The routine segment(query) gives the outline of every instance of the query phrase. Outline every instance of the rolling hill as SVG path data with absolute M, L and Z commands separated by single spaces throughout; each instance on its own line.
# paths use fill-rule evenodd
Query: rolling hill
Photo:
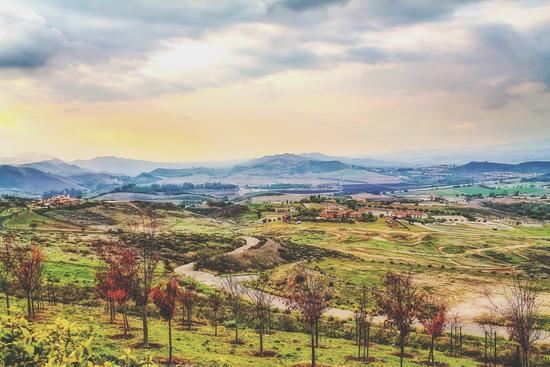
M 266 156 L 252 160 L 244 164 L 235 166 L 228 174 L 243 174 L 255 176 L 263 176 L 268 177 L 284 175 L 295 175 L 311 173 L 321 173 L 332 172 L 350 168 L 350 166 L 339 161 L 332 160 L 328 161 L 316 160 L 306 158 L 299 155 L 285 153 L 271 156 Z
M 33 168 L 41 171 L 47 173 L 64 176 L 65 177 L 73 175 L 78 175 L 90 172 L 89 170 L 86 170 L 76 165 L 68 164 L 61 160 L 57 159 L 50 159 L 52 160 L 47 160 L 19 165 L 19 167 L 28 168 Z
M 490 162 L 475 162 L 475 161 L 453 168 L 453 171 L 457 173 L 468 174 L 475 174 L 493 172 L 503 172 L 526 173 L 535 173 L 542 174 L 550 172 L 550 161 L 539 161 L 525 162 L 517 164 L 510 164 Z
M 46 191 L 55 190 L 71 189 L 72 188 L 80 189 L 82 187 L 70 179 L 49 173 L 46 173 L 34 168 L 19 167 L 4 165 L 0 166 L 0 189 L 5 190 L 13 190 L 36 194 L 41 194 Z

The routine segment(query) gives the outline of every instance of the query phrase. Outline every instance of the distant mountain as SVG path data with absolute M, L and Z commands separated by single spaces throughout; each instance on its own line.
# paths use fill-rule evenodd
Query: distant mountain
M 18 167 L 6 165 L 2 165 L 0 168 L 0 190 L 14 190 L 37 194 L 41 194 L 46 191 L 76 188 L 82 188 L 72 180 L 63 177 L 48 173 L 32 168 Z
M 334 156 L 329 156 L 322 153 L 314 152 L 310 153 L 303 153 L 299 156 L 306 158 L 315 160 L 326 161 L 336 160 L 346 164 L 366 167 L 371 168 L 403 167 L 408 165 L 404 163 L 386 161 L 374 159 L 366 157 L 356 157 Z
M 187 176 L 197 175 L 215 176 L 220 174 L 222 170 L 218 169 L 203 167 L 198 167 L 196 168 L 170 169 L 164 168 L 158 168 L 148 173 L 150 175 L 161 178 L 186 177 Z
M 386 153 L 373 155 L 375 159 L 404 162 L 410 165 L 421 166 L 443 164 L 454 164 L 463 165 L 471 161 L 478 161 L 501 162 L 511 164 L 517 164 L 522 162 L 541 161 L 546 161 L 550 160 L 550 138 L 536 140 L 510 143 L 491 146 L 449 149 L 416 150 Z
M 50 160 L 55 159 L 55 158 L 47 154 L 35 153 L 31 152 L 27 152 L 8 157 L 0 157 L 0 164 L 9 165 L 17 165 L 36 162 Z
M 467 164 L 453 168 L 453 171 L 465 174 L 485 173 L 492 172 L 503 172 L 526 173 L 537 173 L 544 174 L 550 172 L 550 161 L 535 161 L 531 162 L 525 162 L 517 164 L 511 164 L 488 162 L 471 162 Z
M 126 175 L 127 176 L 137 176 L 142 173 L 149 172 L 159 168 L 172 169 L 182 169 L 195 167 L 199 166 L 213 168 L 229 167 L 235 164 L 243 162 L 242 160 L 228 161 L 215 161 L 193 162 L 182 162 L 178 163 L 164 162 L 158 162 L 143 160 L 130 159 L 117 157 L 108 156 L 106 157 L 98 157 L 86 160 L 76 160 L 70 163 L 83 168 L 99 172 L 106 172 Z
M 68 164 L 63 161 L 56 159 L 52 159 L 48 160 L 19 165 L 19 167 L 28 168 L 34 168 L 46 173 L 50 173 L 66 177 L 73 175 L 78 175 L 91 172 L 73 164 Z
M 339 161 L 325 161 L 309 159 L 298 155 L 286 153 L 276 155 L 266 156 L 249 161 L 244 164 L 235 166 L 228 174 L 243 174 L 257 176 L 262 176 L 271 177 L 281 175 L 296 175 L 310 173 L 322 173 L 343 170 L 351 167 Z

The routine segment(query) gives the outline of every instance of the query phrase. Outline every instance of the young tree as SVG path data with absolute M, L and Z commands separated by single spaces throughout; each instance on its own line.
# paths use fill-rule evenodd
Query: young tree
M 541 324 L 540 303 L 539 298 L 541 290 L 540 286 L 536 281 L 526 278 L 523 279 L 515 275 L 511 288 L 504 291 L 504 301 L 499 304 L 493 301 L 489 295 L 487 295 L 496 310 L 506 321 L 506 328 L 510 339 L 516 342 L 520 348 L 520 362 L 522 367 L 529 367 L 530 363 L 529 358 L 530 353 L 534 344 L 540 337 Z
M 269 316 L 275 297 L 267 292 L 267 287 L 269 278 L 266 273 L 261 273 L 258 277 L 256 284 L 256 289 L 246 289 L 247 294 L 253 305 L 256 318 L 258 323 L 259 343 L 259 354 L 262 358 L 264 354 L 263 342 L 263 338 L 269 318 Z
M 159 285 L 151 289 L 151 297 L 154 303 L 159 309 L 161 316 L 168 321 L 169 341 L 169 358 L 168 362 L 169 366 L 172 366 L 173 355 L 172 338 L 172 327 L 171 323 L 176 311 L 177 300 L 181 297 L 181 289 L 177 279 L 174 277 L 164 285 Z
M 27 299 L 27 315 L 29 319 L 35 315 L 34 298 L 36 291 L 40 288 L 42 280 L 43 272 L 44 255 L 41 249 L 35 245 L 17 248 L 13 271 L 14 276 L 17 281 L 20 288 L 25 292 Z
M 5 298 L 7 314 L 10 315 L 10 299 L 9 295 L 11 291 L 13 278 L 14 264 L 15 261 L 14 257 L 15 249 L 15 236 L 10 234 L 2 237 L 2 245 L 0 248 L 0 287 L 5 294 Z
M 214 336 L 218 336 L 218 327 L 219 323 L 223 322 L 225 313 L 224 306 L 224 297 L 222 293 L 216 291 L 209 296 L 207 300 L 208 309 L 207 315 L 210 321 L 214 328 Z
M 383 313 L 387 317 L 385 323 L 390 326 L 395 327 L 399 333 L 400 361 L 400 366 L 403 367 L 403 361 L 405 344 L 405 340 L 412 330 L 413 323 L 418 314 L 419 306 L 421 303 L 421 297 L 418 290 L 413 283 L 412 273 L 399 273 L 388 272 L 383 280 L 383 288 L 379 292 L 375 293 L 378 306 Z
M 308 269 L 302 268 L 296 275 L 292 276 L 287 279 L 287 301 L 290 309 L 298 311 L 305 323 L 307 323 L 310 329 L 311 345 L 311 366 L 316 367 L 315 349 L 316 347 L 315 338 L 315 326 L 321 318 L 328 305 L 328 301 L 331 296 L 328 279 L 320 274 Z
M 127 303 L 132 295 L 136 293 L 139 271 L 136 251 L 131 248 L 123 246 L 120 242 L 114 241 L 95 241 L 94 248 L 99 257 L 107 264 L 107 270 L 99 269 L 96 273 L 96 280 L 98 293 L 103 294 L 107 299 L 109 306 L 112 323 L 114 321 L 115 309 L 115 302 L 121 308 L 123 317 L 123 327 L 125 338 L 128 334 L 129 328 L 127 313 Z
M 233 319 L 235 331 L 235 338 L 234 343 L 237 344 L 239 343 L 238 332 L 239 325 L 241 321 L 242 316 L 243 296 L 245 293 L 245 288 L 232 276 L 227 276 L 224 281 L 224 289 L 227 295 L 227 299 L 229 304 Z
M 111 293 L 114 289 L 114 285 L 111 284 L 111 280 L 108 275 L 108 270 L 105 268 L 97 268 L 95 274 L 95 291 L 98 296 L 102 299 L 106 300 L 110 321 L 111 325 L 115 320 L 115 308 L 114 301 L 111 297 Z
M 182 323 L 183 325 L 187 324 L 188 330 L 191 330 L 192 326 L 192 312 L 193 308 L 197 301 L 199 297 L 198 293 L 196 291 L 196 286 L 193 284 L 186 286 L 181 293 L 182 313 Z
M 356 329 L 356 340 L 358 348 L 358 353 L 357 357 L 359 360 L 368 361 L 369 357 L 370 337 L 370 327 L 372 323 L 372 315 L 368 311 L 368 289 L 363 285 L 358 302 L 358 307 L 355 313 Z
M 142 346 L 147 349 L 149 345 L 149 335 L 147 307 L 150 301 L 150 293 L 155 277 L 156 270 L 160 260 L 156 237 L 159 224 L 159 216 L 155 209 L 142 210 L 141 217 L 141 221 L 137 223 L 132 223 L 128 225 L 128 232 L 117 232 L 118 242 L 124 247 L 135 251 L 138 273 L 135 290 L 132 294 L 134 300 L 141 310 L 142 323 L 143 327 L 143 339 Z
M 446 303 L 440 299 L 432 297 L 425 297 L 419 315 L 419 320 L 430 339 L 430 349 L 428 358 L 428 362 L 435 366 L 434 351 L 435 343 L 436 339 L 442 335 L 445 329 L 448 317 L 447 313 L 448 311 L 448 307 Z

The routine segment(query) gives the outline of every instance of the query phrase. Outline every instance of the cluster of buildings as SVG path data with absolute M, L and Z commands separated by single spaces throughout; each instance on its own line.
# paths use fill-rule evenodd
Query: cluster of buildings
M 371 210 L 368 208 L 362 208 L 358 210 L 351 210 L 345 207 L 337 206 L 331 206 L 324 209 L 319 215 L 318 220 L 341 220 L 345 219 L 352 220 L 356 220 L 362 218 L 364 214 L 370 213 L 373 216 L 381 218 L 385 217 L 395 219 L 417 219 L 428 218 L 428 214 L 421 211 L 397 210 Z
M 362 212 L 348 209 L 343 207 L 333 206 L 334 207 L 329 207 L 323 210 L 319 215 L 317 219 L 322 220 L 349 219 L 354 220 L 358 219 L 362 217 Z
M 43 207 L 62 206 L 74 204 L 79 202 L 79 199 L 71 197 L 72 196 L 66 195 L 57 195 L 50 198 L 44 198 L 38 201 L 37 205 Z

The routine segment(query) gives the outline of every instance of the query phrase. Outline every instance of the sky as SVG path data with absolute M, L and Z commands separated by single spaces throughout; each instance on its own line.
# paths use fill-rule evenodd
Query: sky
M 145 0 L 123 1 L 97 0 L 1 0 L 0 5 L 0 157 L 31 151 L 45 153 L 67 160 L 109 155 L 167 161 L 234 159 L 286 152 L 321 152 L 334 155 L 366 155 L 394 151 L 480 147 L 550 137 L 550 1 L 386 0 Z

